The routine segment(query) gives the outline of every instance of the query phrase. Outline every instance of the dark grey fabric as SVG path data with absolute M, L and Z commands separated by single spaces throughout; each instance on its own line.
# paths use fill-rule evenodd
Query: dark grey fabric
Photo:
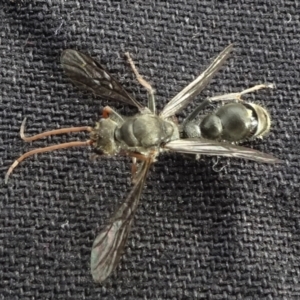
M 1 171 L 0 226 L 0 299 L 300 299 L 300 202 L 299 195 L 300 121 L 299 88 L 300 38 L 299 5 L 297 1 L 79 1 L 7 1 L 1 5 L 0 46 L 1 110 L 0 115 Z M 284 161 L 281 165 L 272 166 L 234 159 L 214 159 L 208 156 L 195 163 L 179 155 L 162 155 L 151 169 L 125 253 L 118 269 L 103 285 L 93 284 L 89 268 L 90 250 L 94 237 L 130 189 L 130 161 L 125 157 L 102 158 L 93 162 L 90 158 L 92 150 L 79 148 L 57 151 L 36 156 L 21 163 L 11 175 L 8 185 L 4 185 L 4 175 L 9 166 L 19 155 L 31 149 L 74 139 L 87 139 L 87 134 L 64 135 L 44 139 L 28 144 L 19 138 L 19 129 L 24 116 L 28 117 L 26 132 L 32 134 L 67 126 L 92 125 L 98 118 L 102 107 L 109 104 L 125 114 L 133 114 L 137 111 L 123 104 L 100 100 L 87 93 L 81 93 L 64 76 L 58 60 L 63 49 L 72 48 L 86 52 L 102 62 L 138 100 L 146 102 L 146 92 L 136 81 L 123 55 L 126 50 L 131 53 L 141 72 L 155 87 L 159 109 L 206 67 L 210 60 L 232 41 L 236 47 L 226 65 L 195 103 L 199 103 L 205 96 L 241 90 L 259 83 L 275 83 L 277 89 L 260 91 L 245 98 L 267 107 L 272 117 L 272 129 L 267 138 L 246 144 L 256 149 L 271 153 Z M 189 106 L 179 117 L 184 117 L 196 104 Z

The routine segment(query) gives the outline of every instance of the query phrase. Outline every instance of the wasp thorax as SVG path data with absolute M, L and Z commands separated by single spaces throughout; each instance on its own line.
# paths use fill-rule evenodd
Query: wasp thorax
M 215 139 L 219 138 L 222 133 L 223 127 L 222 129 L 222 124 L 220 118 L 215 115 L 207 115 L 209 116 L 204 117 L 200 125 L 200 127 L 201 135 L 205 138 L 211 139 Z
M 160 144 L 165 143 L 175 138 L 178 138 L 178 129 L 174 123 L 166 121 L 162 119 L 155 115 L 149 114 L 141 114 L 127 119 L 121 126 L 116 129 L 115 135 L 116 139 L 130 147 L 142 147 L 147 148 L 155 146 L 159 146 Z
M 114 154 L 118 152 L 118 147 L 115 140 L 114 136 L 117 125 L 116 123 L 109 118 L 105 119 L 102 119 L 98 122 L 96 124 L 90 136 L 92 140 L 95 143 L 93 143 L 96 153 L 102 153 L 106 155 L 110 155 Z

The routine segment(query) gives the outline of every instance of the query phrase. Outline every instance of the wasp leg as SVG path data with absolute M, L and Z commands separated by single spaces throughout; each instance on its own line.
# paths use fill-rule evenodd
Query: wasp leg
M 274 85 L 272 84 L 259 84 L 261 85 L 256 85 L 250 88 L 249 88 L 237 93 L 231 93 L 223 95 L 216 96 L 208 99 L 210 102 L 219 101 L 243 101 L 242 96 L 242 95 L 250 93 L 261 89 L 268 88 L 274 88 Z
M 116 122 L 116 123 L 121 124 L 124 122 L 124 118 L 118 113 L 115 110 L 108 106 L 107 106 L 103 108 L 102 115 L 103 118 L 109 118 Z
M 137 162 L 137 158 L 136 157 L 132 157 L 131 174 L 132 174 L 131 177 L 132 184 L 135 184 L 137 179 L 138 179 L 139 172 L 141 168 L 142 164 L 140 164 Z
M 134 152 L 130 152 L 126 154 L 128 155 L 132 158 L 131 171 L 131 180 L 132 184 L 135 184 L 139 174 L 139 172 L 141 168 L 142 164 L 139 164 L 147 159 L 147 157 L 145 155 Z M 138 161 L 139 159 L 139 162 Z
M 156 114 L 156 109 L 155 98 L 154 91 L 153 89 L 153 93 L 150 93 L 148 90 L 148 107 L 153 114 Z
M 137 170 L 138 166 L 136 157 L 134 157 L 132 158 L 131 173 L 131 178 L 133 185 L 136 181 Z
M 148 108 L 149 108 L 151 112 L 156 113 L 155 96 L 155 91 L 152 87 L 139 73 L 129 53 L 130 52 L 125 53 L 125 54 L 130 65 L 139 83 L 146 88 L 148 95 Z
M 249 88 L 237 93 L 232 93 L 221 95 L 220 95 L 205 99 L 199 106 L 195 108 L 195 109 L 185 120 L 183 124 L 184 128 L 187 123 L 188 123 L 194 120 L 204 108 L 212 102 L 219 101 L 243 101 L 242 96 L 242 95 L 256 91 L 260 89 L 267 88 L 274 88 L 274 84 L 259 84 L 261 85 L 256 85 L 250 88 Z

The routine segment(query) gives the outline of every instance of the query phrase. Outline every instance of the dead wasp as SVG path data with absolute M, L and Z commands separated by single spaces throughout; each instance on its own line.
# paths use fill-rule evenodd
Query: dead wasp
M 73 132 L 84 131 L 90 132 L 90 139 L 86 141 L 75 141 L 33 150 L 22 155 L 13 163 L 6 174 L 5 181 L 13 170 L 23 159 L 34 154 L 68 147 L 92 145 L 97 155 L 108 155 L 123 154 L 133 158 L 132 171 L 134 185 L 128 196 L 115 212 L 110 221 L 97 236 L 92 246 L 91 259 L 91 270 L 94 281 L 103 282 L 112 272 L 118 264 L 125 246 L 149 168 L 159 154 L 166 151 L 173 151 L 187 154 L 221 156 L 242 158 L 265 163 L 275 163 L 280 161 L 271 155 L 260 152 L 253 149 L 242 147 L 223 141 L 236 142 L 261 136 L 267 133 L 270 127 L 270 118 L 268 112 L 258 105 L 242 102 L 241 95 L 263 88 L 272 87 L 271 85 L 258 85 L 240 92 L 218 96 L 204 100 L 185 120 L 182 124 L 178 125 L 174 118 L 175 114 L 187 106 L 208 84 L 227 59 L 233 46 L 229 44 L 217 57 L 204 72 L 172 99 L 168 103 L 158 115 L 156 109 L 154 91 L 148 82 L 146 82 L 138 72 L 130 56 L 126 53 L 128 60 L 137 79 L 146 89 L 148 93 L 148 108 L 142 105 L 125 91 L 119 83 L 97 62 L 88 56 L 75 50 L 65 50 L 61 56 L 61 61 L 64 71 L 75 84 L 91 91 L 95 94 L 110 100 L 121 101 L 137 107 L 139 112 L 131 117 L 124 117 L 110 107 L 104 107 L 103 115 L 94 127 L 80 127 L 64 128 L 46 132 L 29 137 L 25 137 L 24 130 L 26 118 L 22 123 L 20 131 L 21 138 L 26 141 L 32 141 L 50 135 Z M 202 117 L 198 114 L 212 101 L 230 102 L 221 107 L 213 114 Z

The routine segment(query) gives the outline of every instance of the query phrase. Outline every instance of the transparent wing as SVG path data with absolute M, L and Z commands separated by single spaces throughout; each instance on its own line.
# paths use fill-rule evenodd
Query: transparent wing
M 113 271 L 119 263 L 128 236 L 130 231 L 133 220 L 141 195 L 147 174 L 151 163 L 151 158 L 143 163 L 136 178 L 135 184 L 128 196 L 122 205 L 117 209 L 109 223 L 99 234 L 96 238 L 93 244 L 91 254 L 91 270 L 94 281 L 99 282 L 103 282 Z
M 213 77 L 219 70 L 227 59 L 233 47 L 233 44 L 231 44 L 225 48 L 210 65 L 203 73 L 187 86 L 173 98 L 169 101 L 160 114 L 161 118 L 166 118 L 174 115 L 180 111 L 188 105 L 196 95 L 198 95 L 210 82 Z
M 62 52 L 61 59 L 61 63 L 64 70 L 66 74 L 78 87 L 83 88 L 92 92 L 96 95 L 100 96 L 107 99 L 124 102 L 142 109 L 143 107 L 139 102 L 130 96 L 120 84 L 97 62 L 88 56 L 80 52 L 70 49 L 68 49 Z
M 223 142 L 219 142 L 210 140 L 195 138 L 188 139 L 183 139 L 177 140 L 167 143 L 164 147 L 170 150 L 181 153 L 192 154 L 199 154 L 215 156 L 221 156 L 239 158 L 251 160 L 258 162 L 267 163 L 280 163 L 281 161 L 273 156 L 253 149 L 239 146 Z

